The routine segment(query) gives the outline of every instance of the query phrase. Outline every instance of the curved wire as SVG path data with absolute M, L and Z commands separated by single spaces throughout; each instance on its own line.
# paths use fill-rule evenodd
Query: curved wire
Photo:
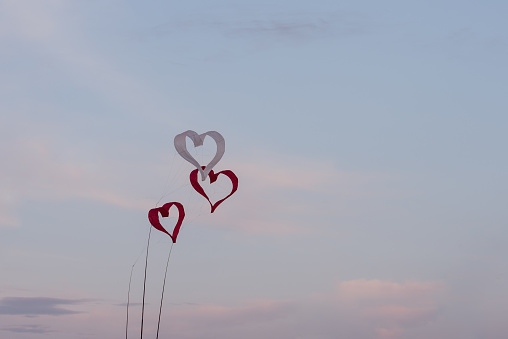
M 131 284 L 134 266 L 135 266 L 136 262 L 132 265 L 131 269 L 129 282 L 128 289 L 127 303 L 126 318 L 126 326 L 125 335 L 126 339 L 128 338 L 128 332 L 129 314 L 130 296 Z
M 160 325 L 161 315 L 163 303 L 163 299 L 164 295 L 166 281 L 168 266 L 172 250 L 174 243 L 172 243 L 170 249 L 167 261 L 165 270 L 165 274 L 163 284 L 161 297 L 159 313 L 158 319 L 157 330 L 156 339 L 158 339 L 159 335 L 159 331 Z
M 150 227 L 150 229 L 148 239 L 146 255 L 145 264 L 144 276 L 143 291 L 142 307 L 141 326 L 141 333 L 140 338 L 142 339 L 143 337 L 143 332 L 144 314 L 145 302 L 146 284 L 147 270 L 148 256 L 149 248 L 150 238 L 152 227 Z

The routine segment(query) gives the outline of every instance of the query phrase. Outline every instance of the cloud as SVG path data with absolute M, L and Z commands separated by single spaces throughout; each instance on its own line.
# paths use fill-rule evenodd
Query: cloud
M 251 46 L 270 46 L 284 42 L 301 42 L 319 39 L 361 35 L 372 31 L 374 24 L 367 18 L 356 13 L 335 11 L 325 13 L 299 12 L 273 12 L 239 9 L 233 10 L 228 13 L 210 10 L 205 14 L 193 13 L 193 17 L 183 18 L 175 18 L 166 23 L 159 24 L 151 28 L 136 33 L 135 37 L 142 40 L 149 38 L 166 38 L 196 31 L 205 34 L 215 35 L 218 42 L 222 38 L 246 42 L 247 49 Z
M 234 169 L 240 180 L 240 188 L 231 198 L 224 202 L 214 214 L 214 218 L 209 219 L 209 210 L 204 199 L 196 194 L 188 182 L 186 169 L 191 170 L 184 160 L 179 158 L 165 169 L 153 162 L 140 162 L 127 158 L 123 161 L 104 157 L 97 153 L 98 159 L 90 158 L 83 149 L 75 148 L 69 153 L 67 144 L 59 138 L 58 132 L 50 136 L 12 137 L 9 144 L 0 145 L 0 154 L 5 161 L 0 172 L 0 226 L 19 226 L 18 214 L 20 207 L 29 201 L 53 201 L 75 199 L 85 199 L 134 210 L 145 211 L 152 207 L 155 201 L 151 198 L 147 188 L 160 186 L 158 179 L 169 175 L 165 171 L 169 170 L 172 183 L 167 189 L 173 190 L 177 187 L 182 187 L 178 193 L 178 201 L 184 203 L 188 220 L 206 218 L 206 225 L 255 233 L 284 234 L 308 232 L 312 218 L 343 213 L 347 208 L 336 208 L 336 201 L 365 194 L 364 186 L 380 179 L 378 175 L 372 174 L 342 172 L 327 162 L 303 159 L 282 159 L 262 157 L 247 162 L 240 160 L 234 164 Z M 201 183 L 214 202 L 226 195 L 231 190 L 231 183 L 221 177 L 212 185 Z M 139 177 L 140 173 L 149 180 L 148 185 L 133 181 L 131 177 Z M 353 209 L 349 206 L 346 213 L 354 213 Z
M 508 40 L 505 35 L 483 31 L 477 27 L 472 26 L 468 26 L 462 27 L 449 32 L 440 39 L 436 44 L 440 51 L 444 51 L 451 57 L 461 59 L 476 57 L 481 53 L 483 56 L 492 57 L 496 56 L 505 57 L 508 51 Z
M 2 16 L 4 24 L 1 26 L 0 35 L 9 36 L 22 36 L 27 39 L 34 41 L 45 41 L 55 35 L 57 29 L 54 20 L 51 20 L 53 12 L 61 6 L 61 1 L 54 0 L 42 2 L 29 0 L 22 4 L 16 1 L 2 1 L 3 13 L 8 13 L 8 15 Z
M 44 334 L 48 334 L 53 332 L 55 331 L 50 330 L 49 327 L 41 325 L 20 325 L 16 326 L 12 326 L 0 327 L 0 331 L 12 332 L 17 333 L 29 333 Z
M 273 38 L 279 40 L 306 40 L 324 37 L 332 38 L 339 36 L 345 36 L 365 34 L 370 31 L 372 24 L 364 17 L 357 14 L 334 11 L 336 12 L 315 14 L 309 13 L 297 13 L 269 14 L 261 15 L 252 19 L 223 22 L 222 28 L 224 33 L 232 37 L 247 38 L 261 38 L 266 39 Z
M 211 23 L 208 25 L 217 28 L 225 36 L 234 39 L 262 40 L 267 41 L 273 40 L 278 41 L 304 41 L 328 35 L 333 35 L 333 22 L 320 18 L 302 18 L 298 19 L 292 18 L 279 18 L 267 19 L 260 18 L 251 20 L 222 22 L 213 24 Z
M 388 339 L 391 338 L 396 339 L 394 338 L 399 338 L 402 336 L 403 332 L 400 328 L 380 328 L 376 330 L 376 332 L 380 338 L 384 338 Z
M 169 191 L 160 202 L 179 201 L 184 204 L 186 212 L 186 222 L 193 222 L 220 229 L 252 233 L 279 235 L 316 233 L 337 217 L 365 213 L 364 209 L 356 208 L 354 201 L 376 198 L 380 194 L 377 184 L 389 180 L 386 175 L 375 173 L 359 173 L 342 171 L 332 164 L 322 160 L 255 155 L 249 160 L 236 159 L 232 167 L 240 179 L 239 190 L 219 207 L 210 218 L 208 203 L 193 190 L 188 181 L 188 173 L 193 168 L 177 155 L 165 165 L 152 161 L 141 162 L 131 157 L 117 159 L 105 156 L 99 152 L 92 157 L 83 148 L 73 147 L 69 152 L 69 147 L 56 131 L 52 136 L 13 137 L 8 144 L 0 145 L 0 155 L 5 161 L 0 172 L 0 226 L 10 227 L 19 225 L 18 215 L 22 212 L 21 208 L 29 202 L 48 201 L 66 201 L 74 199 L 82 199 L 144 212 L 153 207 L 157 197 L 154 192 Z M 220 176 L 218 181 L 210 185 L 206 181 L 201 184 L 214 202 L 230 193 L 232 183 Z M 160 185 L 160 178 L 168 178 L 166 185 Z M 131 180 L 139 177 L 143 180 Z
M 140 79 L 133 78 L 129 72 L 121 69 L 118 62 L 97 50 L 95 43 L 87 43 L 87 36 L 80 29 L 75 20 L 69 19 L 81 15 L 76 10 L 71 2 L 56 0 L 50 0 L 42 2 L 35 0 L 27 0 L 22 2 L 16 1 L 2 1 L 2 10 L 0 14 L 0 37 L 13 40 L 19 43 L 27 43 L 33 50 L 33 55 L 39 57 L 42 63 L 54 62 L 55 72 L 69 78 L 68 83 L 86 87 L 100 98 L 107 100 L 126 114 L 137 115 L 141 112 L 159 112 L 161 107 L 166 107 L 166 95 L 155 90 Z M 143 120 L 151 118 L 142 113 Z M 39 113 L 41 104 L 34 108 Z M 178 125 L 179 121 L 172 121 L 173 125 Z
M 385 305 L 367 308 L 364 313 L 366 318 L 378 320 L 389 323 L 393 323 L 406 326 L 415 326 L 432 320 L 437 314 L 438 309 L 434 306 L 424 307 L 409 307 L 397 305 Z
M 98 166 L 94 159 L 81 158 L 83 149 L 69 143 L 69 138 L 58 138 L 56 128 L 61 127 L 68 132 L 73 119 L 52 120 L 51 116 L 55 114 L 54 103 L 24 100 L 31 95 L 33 81 L 27 86 L 26 77 L 16 72 L 11 77 L 20 83 L 20 93 L 16 93 L 24 105 L 4 103 L 1 109 L 8 114 L 1 117 L 0 130 L 1 139 L 0 154 L 3 160 L 0 170 L 0 227 L 15 227 L 20 225 L 19 208 L 28 201 L 80 198 L 88 199 L 131 209 L 144 210 L 153 203 L 128 193 L 112 184 L 116 176 L 102 173 L 99 167 L 111 165 L 103 161 Z M 147 111 L 156 112 L 159 107 L 167 106 L 161 102 L 166 100 L 164 96 L 159 96 L 150 88 L 143 86 L 142 82 L 119 70 L 117 64 L 86 44 L 87 40 L 71 17 L 75 17 L 73 5 L 68 2 L 56 0 L 40 1 L 27 0 L 22 2 L 14 1 L 1 1 L 0 22 L 0 38 L 4 41 L 12 41 L 38 60 L 38 64 L 50 63 L 55 66 L 53 80 L 59 75 L 65 78 L 65 87 L 76 85 L 82 89 L 84 85 L 99 98 L 109 100 L 126 115 Z M 14 48 L 13 59 L 26 60 L 18 54 L 18 48 Z M 65 116 L 74 115 L 65 107 Z M 38 119 L 48 113 L 48 119 Z M 34 75 L 30 70 L 29 80 Z M 177 120 L 172 125 L 179 125 Z M 35 87 L 36 93 L 41 92 Z M 49 86 L 44 82 L 44 88 Z
M 422 325 L 430 322 L 436 319 L 440 309 L 439 300 L 444 290 L 443 284 L 435 282 L 411 282 L 399 283 L 388 281 L 359 279 L 339 283 L 336 292 L 337 300 L 347 304 L 363 319 L 376 327 L 376 331 L 381 338 L 399 338 L 405 329 Z
M 0 314 L 9 315 L 15 315 L 34 316 L 47 315 L 58 316 L 81 313 L 76 311 L 71 310 L 60 307 L 62 305 L 75 305 L 83 303 L 83 300 L 63 299 L 58 298 L 36 297 L 5 297 L 0 300 Z
M 294 305 L 292 302 L 268 300 L 258 300 L 245 305 L 234 307 L 229 307 L 217 305 L 199 305 L 187 308 L 182 311 L 174 311 L 170 313 L 170 316 L 175 318 L 183 326 L 193 327 L 197 324 L 205 325 L 207 328 L 214 327 L 221 327 L 227 325 L 241 326 L 250 323 L 261 323 L 274 320 L 285 316 Z
M 403 300 L 407 298 L 415 298 L 424 299 L 434 294 L 441 289 L 441 285 L 436 283 L 428 282 L 415 282 L 399 283 L 377 280 L 359 279 L 340 283 L 338 287 L 338 292 L 341 298 L 352 300 Z
M 171 332 L 178 337 L 192 339 L 205 336 L 229 339 L 241 337 L 246 339 L 263 337 L 276 338 L 316 338 L 331 339 L 342 337 L 359 339 L 386 338 L 400 338 L 404 336 L 405 331 L 436 320 L 436 315 L 439 309 L 439 294 L 441 287 L 439 283 L 419 282 L 397 283 L 386 281 L 362 279 L 342 282 L 338 286 L 338 292 L 318 294 L 294 300 L 257 300 L 238 306 L 204 305 L 174 308 L 168 314 L 168 319 L 171 319 Z M 361 291 L 368 293 L 365 297 L 344 299 L 344 294 L 353 288 L 356 292 Z
M 339 216 L 365 212 L 353 206 L 352 201 L 360 199 L 370 199 L 376 196 L 376 183 L 388 180 L 385 175 L 374 173 L 359 173 L 342 171 L 326 161 L 302 158 L 283 158 L 267 155 L 257 155 L 247 161 L 238 158 L 232 166 L 240 181 L 239 190 L 219 207 L 211 219 L 206 201 L 193 190 L 186 177 L 193 167 L 178 156 L 165 166 L 153 161 L 140 162 L 135 158 L 113 159 L 96 152 L 93 159 L 84 149 L 73 147 L 70 152 L 69 147 L 56 132 L 49 136 L 12 137 L 9 144 L 0 145 L 0 155 L 5 161 L 0 172 L 0 226 L 19 226 L 18 215 L 22 206 L 28 202 L 47 201 L 64 201 L 72 199 L 84 199 L 144 212 L 155 205 L 156 198 L 153 192 L 170 191 L 171 198 L 184 203 L 187 222 L 195 221 L 217 228 L 253 233 L 286 235 L 291 234 L 306 234 L 319 231 L 316 223 Z M 231 183 L 222 176 L 213 184 L 201 183 L 213 202 L 225 196 L 231 191 Z M 160 178 L 169 178 L 172 184 L 160 185 Z M 141 175 L 144 181 L 131 179 Z M 166 194 L 161 203 L 167 202 Z
M 387 180 L 386 176 L 375 173 L 359 173 L 342 171 L 330 163 L 320 160 L 296 158 L 288 159 L 261 156 L 252 161 L 237 161 L 234 166 L 235 172 L 239 178 L 239 190 L 217 209 L 212 218 L 206 218 L 207 225 L 253 233 L 261 233 L 278 235 L 297 234 L 306 234 L 320 231 L 316 224 L 328 222 L 326 218 L 365 212 L 352 206 L 352 201 L 359 199 L 370 199 L 375 195 L 376 183 Z M 217 184 L 212 185 L 202 184 L 206 192 L 212 190 Z M 232 185 L 225 183 L 225 196 Z
M 218 338 L 224 339 L 287 338 L 311 338 L 330 339 L 343 338 L 368 339 L 405 338 L 410 330 L 415 334 L 424 325 L 437 321 L 436 315 L 441 306 L 441 283 L 417 282 L 397 283 L 389 281 L 357 279 L 338 283 L 336 290 L 286 300 L 264 299 L 246 300 L 237 304 L 206 303 L 196 304 L 181 303 L 165 305 L 161 326 L 161 334 L 183 339 Z M 25 303 L 20 302 L 20 298 L 5 298 L 0 301 L 1 309 L 5 310 L 5 303 L 9 304 L 15 301 L 24 311 L 12 309 L 8 314 L 14 315 L 43 313 L 47 315 L 74 315 L 62 321 L 60 317 L 39 317 L 40 325 L 22 324 L 23 318 L 13 316 L 13 323 L 9 326 L 1 329 L 5 331 L 32 331 L 40 333 L 48 332 L 52 329 L 59 329 L 54 335 L 57 339 L 68 337 L 70 333 L 85 333 L 91 337 L 110 337 L 119 331 L 118 325 L 124 323 L 124 312 L 119 310 L 117 304 L 95 306 L 85 313 L 78 314 L 55 312 L 57 306 L 80 304 L 82 300 L 46 298 L 26 298 Z M 146 324 L 145 330 L 147 337 L 155 335 L 158 307 L 147 308 L 145 316 Z M 344 299 L 340 291 L 343 286 L 343 292 L 350 291 L 353 285 L 357 291 L 361 288 L 369 297 Z M 129 327 L 129 333 L 139 333 L 139 323 L 133 320 Z M 46 311 L 41 311 L 41 307 L 28 306 L 24 304 L 37 304 L 37 300 L 44 300 Z M 420 291 L 434 285 L 424 293 Z
M 289 189 L 295 191 L 322 193 L 326 193 L 338 188 L 346 189 L 348 193 L 353 193 L 352 188 L 360 184 L 368 183 L 379 178 L 379 175 L 375 174 L 340 171 L 337 167 L 330 163 L 319 159 L 303 158 L 292 158 L 263 156 L 265 157 L 258 157 L 255 161 L 238 163 L 234 166 L 242 175 L 247 177 L 249 181 L 254 183 L 257 190 L 261 191 L 277 189 Z
M 77 159 L 63 156 L 65 144 L 46 137 L 34 137 L 21 140 L 12 140 L 9 145 L 0 146 L 0 154 L 5 161 L 0 172 L 0 226 L 10 227 L 19 225 L 17 213 L 20 206 L 29 201 L 44 201 L 65 200 L 79 198 L 96 201 L 129 209 L 144 211 L 152 205 L 152 201 L 140 198 L 122 188 L 122 183 L 118 184 L 113 183 L 114 179 L 118 180 L 118 176 L 114 176 L 115 167 L 121 167 L 121 164 L 113 164 L 102 161 L 101 166 L 90 166 L 91 159 Z M 130 170 L 136 171 L 140 167 L 133 165 Z M 114 167 L 109 171 L 102 170 L 104 167 Z M 124 170 L 125 177 L 130 176 Z
M 5 190 L 4 192 L 0 193 L 0 207 L 0 227 L 15 227 L 19 226 L 19 221 L 15 213 L 16 205 L 12 202 L 11 202 L 9 196 L 8 198 Z

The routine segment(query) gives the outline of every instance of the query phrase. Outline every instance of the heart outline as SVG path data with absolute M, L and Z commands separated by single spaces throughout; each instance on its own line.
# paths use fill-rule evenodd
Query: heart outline
M 211 169 L 208 175 L 210 179 L 210 184 L 216 181 L 218 176 L 222 174 L 226 176 L 231 180 L 233 187 L 231 192 L 224 198 L 218 201 L 214 205 L 212 203 L 202 187 L 197 180 L 197 176 L 198 170 L 196 169 L 191 172 L 189 177 L 192 187 L 201 195 L 207 199 L 211 207 L 211 213 L 213 213 L 218 206 L 224 201 L 228 198 L 235 193 L 238 187 L 238 179 L 234 172 L 230 170 L 225 170 L 215 173 Z
M 175 243 L 181 226 L 183 222 L 185 215 L 184 207 L 181 203 L 177 202 L 171 202 L 165 204 L 161 207 L 151 209 L 148 213 L 148 218 L 152 226 L 158 230 L 165 233 L 169 235 L 173 243 Z M 159 213 L 164 217 L 168 217 L 170 208 L 174 205 L 178 209 L 179 215 L 178 220 L 171 235 L 161 224 L 159 220 Z
M 222 135 L 215 131 L 209 131 L 198 135 L 195 131 L 188 130 L 175 136 L 174 141 L 174 146 L 178 153 L 186 160 L 195 166 L 199 171 L 201 173 L 202 181 L 204 181 L 214 166 L 218 163 L 225 153 L 225 141 Z M 208 134 L 216 143 L 217 147 L 217 151 L 213 159 L 205 166 L 201 166 L 193 156 L 188 152 L 186 142 L 186 137 L 189 137 L 193 142 L 195 147 L 202 146 L 205 138 Z

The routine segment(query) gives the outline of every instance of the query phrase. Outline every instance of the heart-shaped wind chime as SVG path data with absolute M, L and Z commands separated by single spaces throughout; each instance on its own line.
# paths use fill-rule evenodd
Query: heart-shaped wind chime
M 177 152 L 186 160 L 197 168 L 190 173 L 189 179 L 192 186 L 196 191 L 208 201 L 211 207 L 211 213 L 213 213 L 219 205 L 235 193 L 238 187 L 238 179 L 232 170 L 225 170 L 215 173 L 212 169 L 221 159 L 225 152 L 225 141 L 222 135 L 215 131 L 209 131 L 198 135 L 195 131 L 189 130 L 175 136 L 174 141 L 174 145 Z M 157 208 L 151 209 L 148 214 L 149 221 L 154 228 L 167 234 L 171 237 L 173 243 L 175 243 L 185 215 L 184 206 L 178 202 L 171 202 Z M 207 177 L 210 179 L 210 184 L 216 182 L 218 175 L 223 175 L 231 180 L 232 186 L 231 192 L 224 198 L 212 203 L 202 187 L 199 183 L 198 178 L 198 172 L 201 176 L 201 181 L 205 181 Z M 206 135 L 214 140 L 217 146 L 217 150 L 215 155 L 211 161 L 204 167 L 191 155 L 187 149 L 186 140 L 187 137 L 193 141 L 194 147 L 202 146 Z M 159 218 L 159 214 L 163 217 L 169 217 L 169 211 L 172 206 L 177 207 L 179 215 L 178 220 L 171 234 L 161 225 Z
M 238 177 L 230 170 L 225 170 L 215 173 L 212 169 L 220 160 L 224 154 L 225 150 L 225 141 L 221 134 L 215 131 L 211 131 L 201 134 L 189 130 L 174 137 L 174 145 L 178 153 L 186 160 L 197 168 L 190 173 L 189 179 L 192 186 L 196 191 L 208 201 L 211 207 L 211 213 L 213 213 L 219 205 L 235 193 L 238 187 Z M 168 265 L 173 245 L 175 243 L 185 216 L 184 206 L 179 202 L 174 201 L 165 204 L 161 207 L 151 209 L 148 213 L 148 218 L 151 225 L 156 229 L 167 234 L 172 240 L 171 246 L 167 260 L 159 311 L 159 318 L 157 326 L 157 334 L 156 339 L 158 339 L 165 285 Z M 204 181 L 208 177 L 211 183 L 216 182 L 218 175 L 223 175 L 230 179 L 232 183 L 232 191 L 226 196 L 213 204 L 198 181 L 198 173 L 201 173 L 201 180 Z M 216 141 L 217 151 L 214 157 L 206 166 L 202 166 L 187 150 L 186 139 L 188 136 L 193 142 L 195 147 L 202 146 L 206 135 Z M 175 207 L 178 211 L 178 219 L 172 233 L 168 232 L 162 225 L 158 216 L 169 217 L 171 207 Z M 150 229 L 146 253 L 142 309 L 141 316 L 141 339 L 143 338 L 143 329 L 145 298 L 146 280 L 148 260 L 148 252 L 150 240 L 151 228 Z M 129 295 L 128 293 L 127 305 L 126 338 L 128 333 L 129 307 Z M 129 294 L 130 292 L 130 280 L 129 282 Z

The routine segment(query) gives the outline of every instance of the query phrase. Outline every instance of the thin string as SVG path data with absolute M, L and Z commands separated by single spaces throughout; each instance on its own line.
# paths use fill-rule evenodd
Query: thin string
M 126 328 L 125 333 L 126 339 L 128 338 L 128 332 L 129 314 L 130 295 L 132 277 L 133 273 L 134 265 L 135 267 L 136 262 L 132 265 L 131 269 L 129 282 L 128 289 L 127 303 L 126 318 Z
M 163 299 L 164 295 L 166 281 L 168 266 L 172 250 L 174 243 L 172 243 L 170 249 L 166 265 L 165 273 L 162 290 L 160 305 L 158 320 L 157 329 L 156 339 L 158 339 L 159 335 L 159 331 L 160 325 L 161 315 L 163 303 Z
M 165 181 L 163 194 L 160 197 L 156 204 L 157 208 L 162 199 L 163 199 L 172 193 L 178 191 L 183 188 L 190 185 L 189 183 L 183 184 L 175 188 L 171 189 L 169 188 L 175 186 L 179 177 L 184 173 L 185 169 L 184 165 L 181 161 L 179 166 L 171 166 L 173 173 L 169 172 Z M 173 155 L 170 161 L 172 164 L 176 162 L 175 159 L 181 156 L 175 151 L 173 151 Z
M 141 334 L 140 339 L 144 338 L 143 337 L 143 330 L 144 316 L 145 300 L 146 284 L 147 270 L 148 254 L 149 248 L 150 238 L 152 227 L 150 227 L 150 229 L 148 239 L 146 255 L 145 264 L 144 276 L 143 291 L 142 307 L 141 324 Z
M 136 259 L 132 265 L 130 275 L 128 288 L 127 303 L 127 307 L 126 314 L 127 312 L 126 321 L 126 339 L 128 338 L 128 334 L 127 333 L 128 331 L 129 315 L 130 297 L 131 285 L 133 273 L 133 270 L 137 263 L 141 257 L 142 253 L 144 252 L 145 248 L 143 247 Z

